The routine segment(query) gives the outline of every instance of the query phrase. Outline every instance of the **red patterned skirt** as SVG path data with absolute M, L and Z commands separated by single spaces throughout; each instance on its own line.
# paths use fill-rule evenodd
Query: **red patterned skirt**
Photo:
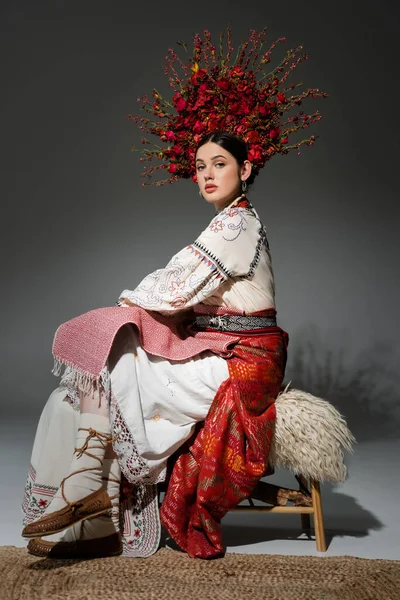
M 183 448 L 174 465 L 166 494 L 161 509 L 161 521 L 177 544 L 192 557 L 212 558 L 223 554 L 221 531 L 221 519 L 231 509 L 250 495 L 257 482 L 267 470 L 269 451 L 274 430 L 275 416 L 275 401 L 282 383 L 286 364 L 287 334 L 278 327 L 270 327 L 267 333 L 244 336 L 233 348 L 233 356 L 228 359 L 229 377 L 219 388 L 205 421 L 192 444 Z

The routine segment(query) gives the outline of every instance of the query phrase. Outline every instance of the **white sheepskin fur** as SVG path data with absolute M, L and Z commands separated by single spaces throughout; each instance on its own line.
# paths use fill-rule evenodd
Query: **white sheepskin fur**
M 275 434 L 271 448 L 269 459 L 270 464 L 277 467 L 289 469 L 295 474 L 301 474 L 307 477 L 311 477 L 319 481 L 342 482 L 347 478 L 347 469 L 343 461 L 344 457 L 344 451 L 353 452 L 352 445 L 355 439 L 348 428 L 345 420 L 339 412 L 327 401 L 297 389 L 290 389 L 288 385 L 285 390 L 279 394 L 276 400 L 276 423 Z

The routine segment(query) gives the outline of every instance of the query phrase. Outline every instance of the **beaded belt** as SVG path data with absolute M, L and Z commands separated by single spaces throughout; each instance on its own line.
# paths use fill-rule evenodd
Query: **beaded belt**
M 277 327 L 276 317 L 247 316 L 243 315 L 223 315 L 219 316 L 203 315 L 196 315 L 195 323 L 198 329 L 210 328 L 222 331 L 236 332 L 254 330 L 263 329 L 267 327 Z

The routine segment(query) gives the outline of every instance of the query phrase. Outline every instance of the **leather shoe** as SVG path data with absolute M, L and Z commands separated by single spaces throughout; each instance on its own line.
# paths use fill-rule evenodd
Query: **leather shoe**
M 37 520 L 25 526 L 22 532 L 22 536 L 28 538 L 34 538 L 51 535 L 60 532 L 76 523 L 78 523 L 85 519 L 99 515 L 111 509 L 112 505 L 107 490 L 103 488 L 100 488 L 80 500 L 71 503 L 59 510 L 44 516 Z
M 121 555 L 123 549 L 121 537 L 120 533 L 116 532 L 108 536 L 99 538 L 78 540 L 69 542 L 51 542 L 41 538 L 31 539 L 28 544 L 27 549 L 30 554 L 45 558 L 97 558 Z

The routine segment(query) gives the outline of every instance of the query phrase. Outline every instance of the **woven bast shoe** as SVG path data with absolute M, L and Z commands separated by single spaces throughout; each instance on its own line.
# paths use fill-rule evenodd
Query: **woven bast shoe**
M 120 555 L 123 549 L 122 544 L 121 534 L 117 532 L 105 537 L 67 542 L 51 542 L 41 538 L 31 539 L 28 544 L 27 549 L 30 554 L 45 558 L 100 558 Z
M 69 527 L 84 520 L 101 514 L 111 509 L 112 505 L 111 501 L 107 492 L 104 488 L 100 488 L 92 493 L 77 501 L 68 504 L 64 508 L 44 516 L 37 520 L 25 526 L 22 532 L 22 536 L 28 538 L 34 538 L 51 535 L 60 532 Z

